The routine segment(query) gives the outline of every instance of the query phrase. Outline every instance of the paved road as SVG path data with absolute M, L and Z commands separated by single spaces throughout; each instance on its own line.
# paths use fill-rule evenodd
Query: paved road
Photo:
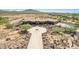
M 47 31 L 46 28 L 35 26 L 37 27 L 34 27 L 28 30 L 32 35 L 31 36 L 27 49 L 43 49 L 42 34 L 43 33 Z

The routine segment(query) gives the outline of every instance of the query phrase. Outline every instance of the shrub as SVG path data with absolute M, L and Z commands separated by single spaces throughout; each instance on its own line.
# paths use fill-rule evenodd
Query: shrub
M 8 23 L 5 25 L 7 29 L 9 29 L 13 28 L 13 25 L 9 23 Z
M 0 17 L 0 24 L 4 24 L 8 23 L 8 19 L 5 17 Z
M 70 27 L 65 28 L 65 31 L 71 33 L 71 32 L 75 32 L 76 28 L 77 27 L 72 26 Z
M 24 30 L 27 30 L 31 28 L 33 26 L 29 24 L 23 24 L 22 26 L 21 24 L 21 28 Z
M 56 33 L 60 33 L 65 31 L 65 29 L 60 27 L 54 27 L 56 28 L 52 28 L 52 31 Z
M 65 35 L 67 34 L 62 33 L 62 40 L 66 40 L 67 41 L 69 37 L 70 36 Z
M 28 31 L 26 31 L 32 27 L 32 25 L 28 24 L 24 24 L 22 25 L 21 26 L 21 31 L 18 33 L 23 34 L 28 33 Z

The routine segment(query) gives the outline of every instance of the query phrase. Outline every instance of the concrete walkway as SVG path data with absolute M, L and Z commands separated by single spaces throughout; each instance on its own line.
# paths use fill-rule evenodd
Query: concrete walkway
M 35 26 L 37 27 L 34 27 L 28 30 L 32 35 L 31 36 L 27 49 L 43 49 L 42 34 L 43 33 L 47 31 L 46 28 Z

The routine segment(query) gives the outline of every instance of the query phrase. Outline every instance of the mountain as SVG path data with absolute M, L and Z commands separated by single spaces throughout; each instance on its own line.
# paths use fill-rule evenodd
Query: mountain
M 13 13 L 11 14 L 20 13 L 43 13 L 37 10 L 31 9 L 25 9 L 23 10 L 19 10 L 21 11 L 15 10 L 0 10 L 0 13 Z
M 19 12 L 28 13 L 40 13 L 40 11 L 32 9 L 27 9 Z

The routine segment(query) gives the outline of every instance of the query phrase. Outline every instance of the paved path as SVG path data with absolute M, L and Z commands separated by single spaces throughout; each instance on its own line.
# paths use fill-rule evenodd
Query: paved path
M 43 49 L 42 34 L 43 33 L 47 31 L 46 28 L 35 26 L 37 27 L 34 27 L 28 30 L 32 35 L 31 36 L 27 49 Z

